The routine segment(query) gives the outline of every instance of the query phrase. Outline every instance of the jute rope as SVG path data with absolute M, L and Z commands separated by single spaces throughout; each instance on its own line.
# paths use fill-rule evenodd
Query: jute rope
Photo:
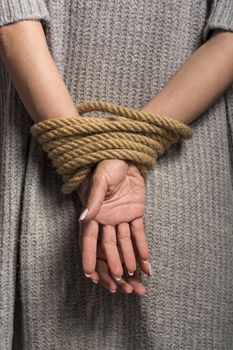
M 93 101 L 76 105 L 79 116 L 58 119 L 52 118 L 34 124 L 30 130 L 33 136 L 46 152 L 57 172 L 63 179 L 62 193 L 68 194 L 74 191 L 90 173 L 93 166 L 101 160 L 113 158 L 130 160 L 139 167 L 141 175 L 145 178 L 148 172 L 155 164 L 156 159 L 166 151 L 172 144 L 176 143 L 182 138 L 187 139 L 192 137 L 193 133 L 191 128 L 185 124 L 173 119 L 166 117 L 143 112 L 130 108 L 111 103 L 100 101 Z M 83 114 L 93 111 L 101 111 L 111 113 L 111 117 L 95 117 L 88 115 L 83 116 Z

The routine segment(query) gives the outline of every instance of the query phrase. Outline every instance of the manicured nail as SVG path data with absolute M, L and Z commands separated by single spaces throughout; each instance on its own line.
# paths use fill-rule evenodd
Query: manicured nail
M 152 275 L 152 271 L 150 262 L 148 262 L 149 272 L 150 277 Z
M 87 208 L 85 208 L 85 209 L 81 214 L 79 218 L 79 221 L 82 221 L 85 217 L 89 209 Z
M 142 259 L 143 263 L 147 264 L 149 260 L 148 258 L 147 260 L 143 260 Z
M 131 276 L 135 273 L 133 272 L 127 271 L 129 272 L 127 273 Z
M 85 273 L 85 276 L 89 278 L 91 275 L 92 274 L 89 274 Z
M 96 284 L 100 283 L 96 280 L 91 280 Z
M 132 293 L 133 292 L 133 288 L 132 290 L 127 290 L 127 293 Z
M 122 277 L 120 277 L 114 276 L 117 281 L 120 281 Z
M 116 290 L 109 290 L 113 293 L 116 293 Z

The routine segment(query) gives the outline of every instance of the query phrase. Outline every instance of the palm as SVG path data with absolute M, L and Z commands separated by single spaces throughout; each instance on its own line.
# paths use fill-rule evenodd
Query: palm
M 108 166 L 109 162 L 106 160 L 98 164 L 95 171 L 101 171 L 103 176 L 106 178 L 108 189 L 107 187 L 106 195 L 98 213 L 94 219 L 99 223 L 105 225 L 117 225 L 123 222 L 129 222 L 135 219 L 143 216 L 144 210 L 145 195 L 144 194 L 144 180 L 136 166 L 132 164 L 124 162 L 110 163 L 112 164 L 111 173 Z M 84 205 L 88 194 L 86 189 L 90 187 L 91 177 L 83 184 L 81 199 Z M 97 168 L 101 166 L 101 169 Z
M 107 225 L 117 225 L 123 222 L 129 222 L 139 217 L 143 217 L 144 207 L 144 183 L 143 179 L 139 173 L 134 168 L 134 166 L 129 166 L 126 175 L 121 180 L 118 185 L 110 193 L 104 200 L 103 204 L 100 209 L 100 210 L 95 218 L 99 223 Z M 116 172 L 113 177 L 117 176 Z

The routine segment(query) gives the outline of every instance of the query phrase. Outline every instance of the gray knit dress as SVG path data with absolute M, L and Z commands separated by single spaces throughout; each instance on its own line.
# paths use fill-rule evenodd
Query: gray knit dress
M 149 174 L 146 181 L 145 229 L 148 237 L 153 274 L 150 278 L 142 276 L 148 293 L 143 297 L 121 293 L 112 294 L 102 286 L 93 284 L 83 273 L 78 242 L 78 218 L 82 209 L 77 193 L 63 195 L 60 190 L 62 181 L 37 143 L 31 138 L 29 129 L 33 122 L 23 106 L 4 65 L 0 62 L 0 269 L 0 350 L 84 350 L 88 349 L 105 350 L 233 350 L 233 95 L 232 85 L 217 102 L 191 124 L 194 134 L 192 138 L 173 146 L 158 159 L 156 166 Z M 70 93 L 76 103 L 93 100 L 103 100 L 139 109 L 146 105 L 176 71 L 209 36 L 212 29 L 217 28 L 233 31 L 233 0 L 12 0 L 0 0 L 0 25 L 24 19 L 42 19 L 49 48 Z

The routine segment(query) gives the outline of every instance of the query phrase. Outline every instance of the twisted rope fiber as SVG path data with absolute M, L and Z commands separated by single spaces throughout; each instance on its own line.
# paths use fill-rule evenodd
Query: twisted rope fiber
M 114 158 L 121 159 L 130 160 L 138 167 L 141 174 L 144 178 L 147 176 L 148 172 L 155 164 L 156 159 L 161 155 L 173 144 L 178 142 L 181 138 L 188 139 L 192 137 L 193 133 L 191 128 L 185 124 L 173 119 L 166 117 L 143 112 L 130 108 L 111 103 L 100 101 L 91 101 L 76 105 L 79 116 L 58 119 L 52 118 L 34 124 L 30 130 L 33 136 L 46 152 L 56 170 L 62 177 L 64 183 L 61 190 L 63 194 L 68 194 L 74 191 L 84 180 L 90 173 L 93 166 L 101 160 Z M 111 117 L 93 117 L 89 115 L 83 116 L 86 112 L 100 111 L 111 113 Z

